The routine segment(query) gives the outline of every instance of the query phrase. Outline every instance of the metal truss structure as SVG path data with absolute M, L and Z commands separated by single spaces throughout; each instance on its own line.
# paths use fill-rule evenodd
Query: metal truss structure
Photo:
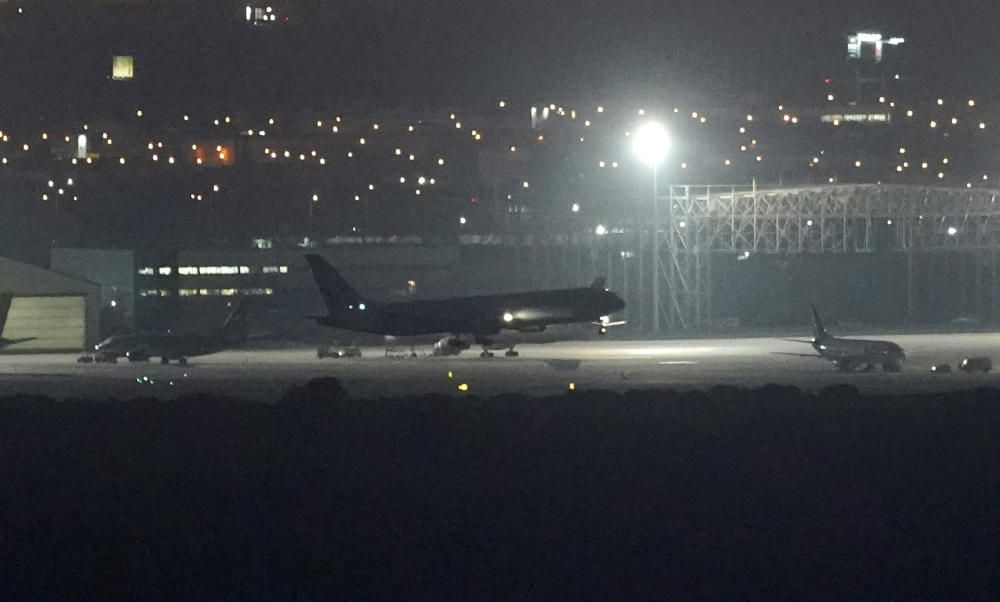
M 712 257 L 722 255 L 833 253 L 868 253 L 877 249 L 907 252 L 911 272 L 915 253 L 961 251 L 992 255 L 994 261 L 1000 248 L 1000 190 L 884 185 L 841 185 L 766 189 L 675 185 L 656 193 L 658 222 L 642 220 L 646 231 L 656 227 L 659 243 L 650 247 L 654 270 L 660 270 L 661 287 L 659 307 L 648 309 L 659 312 L 668 330 L 698 329 L 711 323 Z M 641 254 L 647 247 L 640 241 Z M 645 234 L 647 242 L 655 237 Z

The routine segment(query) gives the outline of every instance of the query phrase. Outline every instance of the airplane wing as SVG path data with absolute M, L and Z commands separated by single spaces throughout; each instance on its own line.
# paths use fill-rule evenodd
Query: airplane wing
M 821 356 L 816 354 L 804 354 L 784 352 L 772 352 L 769 354 L 776 355 L 780 355 L 797 357 L 801 357 L 819 359 L 826 359 Z
M 800 343 L 812 344 L 815 342 L 812 340 L 790 339 L 780 338 L 782 339 L 777 339 L 782 341 Z
M 573 314 L 571 310 L 560 308 L 531 307 L 531 308 L 514 309 L 511 313 L 515 321 L 528 323 L 543 322 L 551 320 L 571 318 Z
M 0 347 L 4 347 L 34 340 L 35 340 L 39 337 L 23 337 L 25 338 L 9 339 L 0 339 Z
M 612 327 L 624 326 L 628 322 L 624 320 L 612 321 L 609 316 L 602 316 L 599 321 L 595 321 L 590 324 L 607 328 Z

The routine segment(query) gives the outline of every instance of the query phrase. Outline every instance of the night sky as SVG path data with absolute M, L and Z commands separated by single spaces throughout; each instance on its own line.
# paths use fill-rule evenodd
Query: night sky
M 29 5 L 30 18 L 10 18 L 9 26 L 0 28 L 0 48 L 8 58 L 0 73 L 9 84 L 1 94 L 11 106 L 78 105 L 98 96 L 111 54 L 136 53 L 143 94 L 168 104 L 233 106 L 248 103 L 325 107 L 334 104 L 398 106 L 464 104 L 500 97 L 526 101 L 651 96 L 738 97 L 750 95 L 794 101 L 814 99 L 820 80 L 844 68 L 846 33 L 869 27 L 908 38 L 903 53 L 926 96 L 971 93 L 990 95 L 1000 92 L 1000 43 L 991 28 L 1000 15 L 997 3 L 972 1 L 943 3 L 923 0 L 871 3 L 854 0 L 816 4 L 788 1 L 766 3 L 726 0 L 679 2 L 573 0 L 557 2 L 380 1 L 314 2 L 297 3 L 287 27 L 249 28 L 242 18 L 243 5 L 205 2 L 149 2 L 76 3 Z

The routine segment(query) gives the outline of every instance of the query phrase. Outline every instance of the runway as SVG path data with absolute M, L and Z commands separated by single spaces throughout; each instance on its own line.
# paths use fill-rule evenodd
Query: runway
M 594 340 L 518 347 L 521 357 L 484 359 L 468 351 L 457 357 L 386 358 L 383 348 L 364 348 L 360 359 L 318 359 L 313 347 L 298 346 L 280 349 L 230 351 L 193 359 L 187 367 L 155 363 L 77 364 L 78 354 L 0 355 L 0 395 L 23 393 L 46 395 L 56 398 L 79 397 L 100 399 L 145 397 L 172 398 L 201 391 L 273 403 L 289 388 L 316 377 L 333 376 L 340 380 L 351 395 L 358 397 L 436 393 L 471 394 L 485 396 L 509 392 L 539 395 L 563 393 L 573 383 L 577 390 L 604 389 L 619 391 L 654 388 L 701 389 L 718 385 L 757 386 L 774 383 L 815 390 L 834 384 L 852 384 L 870 393 L 931 392 L 1000 385 L 1000 373 L 939 375 L 928 371 L 932 364 L 947 362 L 955 368 L 964 356 L 988 356 L 1000 361 L 1000 333 L 889 335 L 879 337 L 899 342 L 909 356 L 899 374 L 871 373 L 846 374 L 837 372 L 833 365 L 817 358 L 786 356 L 779 353 L 811 353 L 810 346 L 772 338 L 698 339 L 659 341 Z M 467 385 L 468 392 L 458 391 L 461 384 Z M 430 349 L 416 349 L 426 355 Z

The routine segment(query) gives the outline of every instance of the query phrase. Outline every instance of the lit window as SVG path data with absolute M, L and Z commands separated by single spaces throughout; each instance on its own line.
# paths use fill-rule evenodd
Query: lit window
M 128 80 L 133 78 L 134 74 L 134 58 L 131 56 L 113 56 L 112 61 L 112 80 Z
M 158 269 L 158 273 L 161 275 L 168 276 L 172 274 L 172 268 L 168 266 L 165 266 Z
M 231 275 L 239 273 L 239 268 L 236 266 L 202 266 L 198 268 L 200 275 Z
M 138 275 L 153 275 L 155 274 L 155 270 L 151 267 L 144 267 L 138 270 Z
M 178 268 L 178 273 L 181 275 L 198 275 L 198 268 L 193 266 L 183 266 Z

